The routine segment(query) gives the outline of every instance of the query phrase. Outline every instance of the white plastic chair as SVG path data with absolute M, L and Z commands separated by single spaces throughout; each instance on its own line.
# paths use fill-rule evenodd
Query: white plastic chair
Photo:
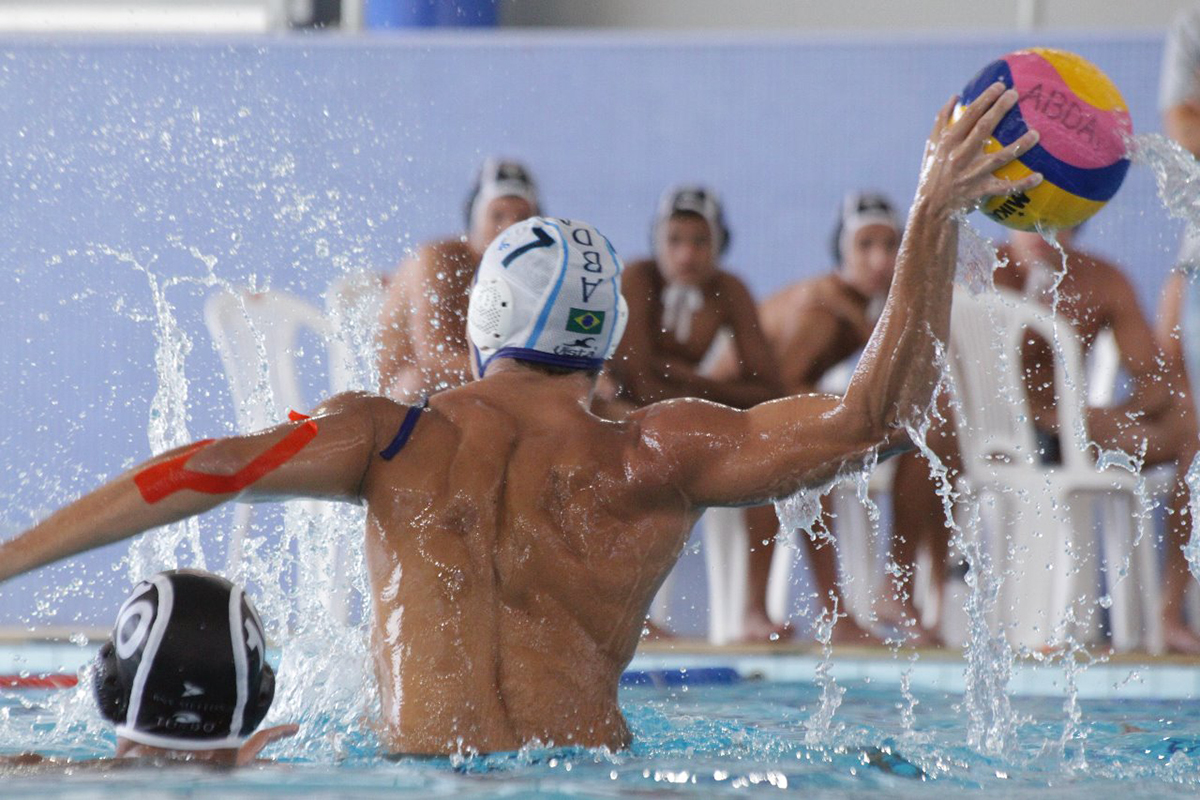
M 1097 584 L 1093 511 L 1100 510 L 1104 570 L 1109 598 L 1112 645 L 1119 650 L 1132 650 L 1139 644 L 1154 653 L 1162 649 L 1159 578 L 1153 544 L 1145 533 L 1145 510 L 1138 496 L 1136 476 L 1113 468 L 1100 471 L 1090 458 L 1082 438 L 1082 361 L 1079 344 L 1070 325 L 1010 292 L 1000 291 L 974 297 L 961 288 L 955 292 L 949 354 L 957 405 L 955 415 L 963 467 L 960 488 L 968 505 L 967 520 L 977 512 L 985 530 L 968 532 L 984 536 L 993 571 L 1003 577 L 998 609 L 1014 645 L 1039 648 L 1048 644 L 1059 631 L 1075 598 L 1090 604 Z M 1053 466 L 1041 465 L 1032 419 L 1021 376 L 1021 352 L 1028 330 L 1046 339 L 1064 356 L 1054 375 L 1063 464 Z
M 739 508 L 711 508 L 704 515 L 704 542 L 709 590 L 709 641 L 715 645 L 739 641 L 743 634 L 743 622 L 747 600 L 746 591 L 748 536 L 743 510 Z M 858 619 L 869 619 L 871 612 L 877 572 L 877 551 L 874 528 L 854 482 L 848 479 L 835 484 L 831 490 L 840 581 L 849 611 Z M 793 571 L 800 555 L 796 530 L 778 532 L 768 585 L 767 608 L 772 621 L 785 621 L 788 616 Z M 858 358 L 851 358 L 832 368 L 818 385 L 820 391 L 841 394 L 848 386 Z M 871 498 L 890 491 L 895 470 L 894 462 L 884 462 L 871 473 L 867 489 Z
M 332 341 L 330 324 L 317 308 L 303 299 L 282 291 L 236 294 L 225 291 L 210 296 L 204 306 L 205 323 L 224 366 L 234 404 L 238 428 L 244 432 L 262 429 L 286 420 L 289 410 L 305 411 L 309 406 L 302 395 L 294 358 L 297 343 L 303 331 L 310 331 L 328 344 Z M 253 505 L 238 502 L 235 507 L 233 528 L 230 532 L 226 566 L 227 573 L 238 575 L 244 557 L 243 546 L 253 519 Z M 333 615 L 344 622 L 348 617 L 348 594 L 341 592 L 323 598 Z M 325 519 L 332 513 L 330 502 L 306 501 L 301 505 L 310 518 Z M 345 567 L 341 551 L 330 556 L 334 563 L 329 566 L 335 574 L 342 575 Z M 331 366 L 345 355 L 331 353 Z M 345 584 L 335 579 L 333 586 Z

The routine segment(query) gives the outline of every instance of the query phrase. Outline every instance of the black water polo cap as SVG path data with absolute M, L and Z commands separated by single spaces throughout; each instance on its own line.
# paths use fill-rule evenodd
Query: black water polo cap
M 239 747 L 264 718 L 274 697 L 274 672 L 266 661 L 264 630 L 256 609 L 240 587 L 219 576 L 196 570 L 166 571 L 138 584 L 121 607 L 110 639 L 98 652 L 93 678 L 93 689 L 102 715 L 116 726 L 116 735 L 149 746 L 190 751 Z

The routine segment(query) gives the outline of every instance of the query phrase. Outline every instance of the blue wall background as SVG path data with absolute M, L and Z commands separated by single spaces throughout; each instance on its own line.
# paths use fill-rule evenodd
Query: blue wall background
M 606 232 L 627 258 L 646 250 L 650 214 L 664 185 L 684 180 L 709 182 L 723 193 L 734 236 L 728 261 L 759 295 L 829 268 L 828 235 L 840 195 L 854 187 L 880 188 L 904 203 L 912 196 L 923 140 L 939 106 L 983 64 L 1006 51 L 1033 44 L 1066 47 L 1093 59 L 1124 89 L 1138 132 L 1160 130 L 1155 101 L 1162 42 L 1147 36 L 824 40 L 664 39 L 493 34 L 216 40 L 9 40 L 0 42 L 0 169 L 7 192 L 0 252 L 0 379 L 7 407 L 0 433 L 0 537 L 11 536 L 53 508 L 149 455 L 146 430 L 154 390 L 155 308 L 146 269 L 162 282 L 180 328 L 188 335 L 189 431 L 196 439 L 234 430 L 228 390 L 200 316 L 208 274 L 233 284 L 287 289 L 318 302 L 330 281 L 349 270 L 391 270 L 416 242 L 459 231 L 464 194 L 476 165 L 488 154 L 514 155 L 532 164 L 550 213 L 587 219 Z M 118 546 L 0 587 L 0 624 L 108 623 L 127 584 L 113 563 L 125 550 Z M 1168 271 L 1180 228 L 1161 210 L 1148 171 L 1135 167 L 1120 195 L 1088 228 L 1083 242 L 1128 267 L 1149 310 Z M 681 627 L 700 628 L 705 604 L 697 554 L 683 565 Z M 225 511 L 203 522 L 218 566 Z M 322 369 L 314 346 L 303 357 L 316 376 Z M 975 224 L 992 236 L 999 231 L 979 217 Z M 313 377 L 312 397 L 318 399 L 324 383 Z

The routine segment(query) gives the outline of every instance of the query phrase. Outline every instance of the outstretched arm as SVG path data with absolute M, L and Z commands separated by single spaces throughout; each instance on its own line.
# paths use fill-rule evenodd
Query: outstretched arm
M 935 358 L 937 345 L 947 339 L 957 248 L 957 215 L 987 196 L 1011 194 L 1034 187 L 1042 176 L 1035 174 L 1019 182 L 1006 182 L 990 174 L 1037 142 L 1032 131 L 1004 149 L 988 154 L 983 146 L 998 122 L 1016 103 L 1016 93 L 996 83 L 967 108 L 957 121 L 950 122 L 953 100 L 941 110 L 929 141 L 917 192 L 898 257 L 894 280 L 883 312 L 844 397 L 794 396 L 739 412 L 696 401 L 681 401 L 643 410 L 640 415 L 647 460 L 665 460 L 675 486 L 695 506 L 748 504 L 779 497 L 828 477 L 844 465 L 876 448 L 904 438 L 904 424 L 918 420 L 929 404 L 940 371 Z
M 42 522 L 0 546 L 0 581 L 39 567 L 206 511 L 231 499 L 256 500 L 295 497 L 337 498 L 355 501 L 375 447 L 375 404 L 391 402 L 362 394 L 345 394 L 336 396 L 313 412 L 312 418 L 301 417 L 262 432 L 193 444 L 162 454 L 129 471 L 60 510 Z

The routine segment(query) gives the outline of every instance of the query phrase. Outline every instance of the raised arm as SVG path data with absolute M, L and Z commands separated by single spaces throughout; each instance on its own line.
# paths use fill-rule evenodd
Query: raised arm
M 390 401 L 367 395 L 343 393 L 316 409 L 311 418 L 298 415 L 293 421 L 253 434 L 199 442 L 159 455 L 120 476 L 51 515 L 47 519 L 0 546 L 0 581 L 59 560 L 201 513 L 232 499 L 256 500 L 304 497 L 358 500 L 362 482 L 376 445 L 374 420 L 380 403 L 395 406 Z
M 935 358 L 937 345 L 947 339 L 957 247 L 958 215 L 986 197 L 1011 194 L 1031 188 L 1042 179 L 1037 173 L 1019 182 L 1003 181 L 990 174 L 1036 143 L 1036 133 L 1030 132 L 999 152 L 985 153 L 983 145 L 1003 115 L 1016 103 L 1016 93 L 996 84 L 983 93 L 954 123 L 950 121 L 953 100 L 939 114 L 930 140 L 887 302 L 844 397 L 796 396 L 766 403 L 742 412 L 696 401 L 679 401 L 645 409 L 630 417 L 642 424 L 642 459 L 656 464 L 670 476 L 670 483 L 695 506 L 748 504 L 779 497 L 820 481 L 871 450 L 903 438 L 903 425 L 917 421 L 928 407 L 940 371 Z

